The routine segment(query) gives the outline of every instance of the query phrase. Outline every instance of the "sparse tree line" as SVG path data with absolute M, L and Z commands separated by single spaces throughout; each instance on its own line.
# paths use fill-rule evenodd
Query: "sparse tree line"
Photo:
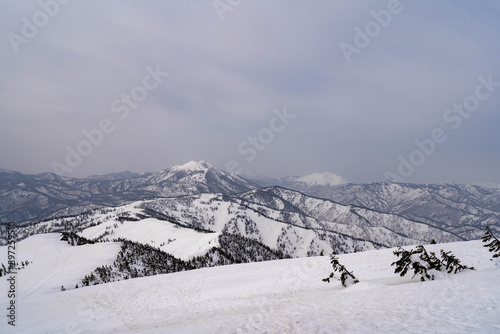
M 0 277 L 5 276 L 10 272 L 13 270 L 21 270 L 28 266 L 28 265 L 33 262 L 27 261 L 21 261 L 20 265 L 18 262 L 17 262 L 13 268 L 11 267 L 7 268 L 3 263 L 0 263 Z
M 87 286 L 135 278 L 190 270 L 238 263 L 256 262 L 288 258 L 282 251 L 275 250 L 255 240 L 238 235 L 226 233 L 222 233 L 219 237 L 219 246 L 211 248 L 205 255 L 196 257 L 188 261 L 183 260 L 147 244 L 143 244 L 120 238 L 112 240 L 123 244 L 113 264 L 99 267 L 82 279 L 81 286 Z M 103 240 L 90 240 L 71 232 L 62 234 L 61 239 L 75 246 L 103 242 Z M 62 291 L 67 289 L 62 286 Z
M 475 270 L 475 268 L 461 264 L 461 261 L 457 258 L 449 251 L 440 250 L 440 257 L 437 256 L 435 252 L 428 252 L 423 245 L 418 245 L 416 249 L 406 250 L 399 246 L 393 253 L 397 256 L 398 260 L 392 263 L 391 266 L 395 266 L 395 273 L 402 277 L 406 275 L 409 271 L 413 271 L 413 277 L 419 277 L 421 281 L 434 280 L 436 272 L 445 272 L 449 274 L 455 274 L 464 270 Z M 330 256 L 333 269 L 332 273 L 328 277 L 322 280 L 329 283 L 332 278 L 336 278 L 341 282 L 342 286 L 346 287 L 360 282 L 352 272 L 348 270 L 344 265 L 340 264 L 339 260 L 334 252 Z M 492 259 L 500 257 L 500 240 L 494 236 L 490 228 L 487 225 L 484 237 L 481 240 L 486 244 L 482 247 L 488 247 L 490 252 L 492 252 Z
M 32 235 L 50 233 L 77 233 L 82 231 L 87 228 L 99 225 L 114 218 L 119 222 L 123 224 L 124 221 L 138 221 L 146 218 L 150 218 L 150 216 L 138 213 L 131 214 L 130 212 L 115 213 L 113 208 L 98 208 L 74 215 L 68 215 L 63 217 L 47 218 L 39 221 L 33 224 L 29 224 L 25 226 L 18 225 L 17 232 L 17 240 L 18 242 L 27 238 Z M 7 232 L 2 230 L 2 224 L 0 224 L 0 246 L 4 245 L 3 237 Z

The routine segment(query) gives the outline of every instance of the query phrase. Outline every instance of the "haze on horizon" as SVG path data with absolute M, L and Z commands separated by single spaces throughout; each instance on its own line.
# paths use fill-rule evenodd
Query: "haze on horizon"
M 139 172 L 160 170 L 191 161 L 205 160 L 219 168 L 273 176 L 301 175 L 329 171 L 356 183 L 386 180 L 388 173 L 412 183 L 454 182 L 459 183 L 488 182 L 500 184 L 500 112 L 500 4 L 494 0 L 470 1 L 320 1 L 306 2 L 293 0 L 228 2 L 224 0 L 163 2 L 158 0 L 113 2 L 45 0 L 20 2 L 10 0 L 0 3 L 0 74 L 0 167 L 27 173 L 54 172 L 64 166 L 63 176 L 78 177 L 129 170 Z M 67 159 L 71 149 L 81 157 Z

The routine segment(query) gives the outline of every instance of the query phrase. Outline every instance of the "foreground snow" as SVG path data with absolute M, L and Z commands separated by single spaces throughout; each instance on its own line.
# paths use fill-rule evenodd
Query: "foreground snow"
M 47 255 L 31 253 L 33 264 L 19 273 L 21 296 L 17 301 L 19 311 L 16 328 L 9 328 L 3 316 L 0 332 L 35 333 L 282 333 L 340 333 L 344 332 L 367 333 L 405 332 L 416 333 L 500 333 L 500 271 L 490 259 L 491 255 L 480 241 L 476 241 L 427 246 L 428 250 L 450 249 L 467 265 L 476 267 L 477 271 L 467 271 L 455 275 L 438 277 L 436 281 L 424 282 L 396 276 L 390 264 L 395 258 L 391 250 L 372 251 L 340 256 L 340 261 L 360 279 L 361 283 L 344 289 L 337 281 L 329 284 L 320 281 L 331 272 L 328 257 L 306 258 L 227 266 L 130 280 L 61 292 L 56 289 L 52 270 L 56 270 L 61 279 L 68 280 L 81 271 L 89 271 L 66 266 L 74 255 L 76 260 L 99 265 L 110 261 L 110 254 L 117 252 L 117 244 L 102 244 L 73 247 L 64 245 L 55 246 L 57 241 L 54 235 L 28 238 L 27 243 L 38 240 L 40 249 L 62 247 L 63 251 L 51 253 L 52 258 L 45 277 L 37 265 Z M 4 311 L 7 304 L 6 293 L 1 293 L 0 304 Z M 6 292 L 5 281 L 2 277 L 0 288 Z M 22 291 L 36 287 L 37 293 Z M 92 254 L 82 259 L 84 253 Z M 34 272 L 42 277 L 34 278 Z

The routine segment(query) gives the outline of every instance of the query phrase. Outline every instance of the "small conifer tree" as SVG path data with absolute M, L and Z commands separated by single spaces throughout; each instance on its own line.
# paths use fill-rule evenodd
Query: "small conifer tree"
M 486 244 L 482 246 L 485 247 L 489 247 L 489 251 L 494 253 L 491 258 L 495 258 L 500 257 L 500 240 L 495 237 L 492 232 L 488 225 L 486 228 L 485 236 L 481 238 L 483 239 L 481 240 Z
M 430 280 L 434 280 L 434 275 L 432 274 L 432 270 L 439 271 L 446 271 L 450 274 L 455 274 L 458 272 L 466 269 L 471 270 L 476 270 L 472 267 L 469 267 L 461 264 L 459 259 L 454 256 L 451 252 L 445 252 L 442 248 L 440 251 L 441 255 L 441 259 L 437 258 L 435 253 L 433 252 L 428 253 L 424 246 L 420 245 L 414 250 L 407 251 L 400 247 L 392 253 L 401 259 L 392 263 L 391 266 L 396 265 L 395 272 L 400 274 L 400 276 L 405 276 L 409 269 L 413 269 L 414 274 L 413 277 L 420 275 L 421 281 Z
M 341 282 L 342 286 L 347 287 L 354 284 L 359 283 L 359 280 L 355 277 L 353 273 L 348 271 L 345 267 L 344 265 L 340 264 L 340 263 L 337 256 L 336 255 L 334 251 L 330 256 L 331 261 L 330 262 L 332 265 L 333 269 L 332 273 L 326 278 L 322 280 L 329 283 L 331 278 L 334 278 L 335 271 L 336 272 L 340 274 L 340 278 L 339 279 Z
M 454 256 L 450 251 L 446 252 L 442 249 L 440 250 L 441 254 L 442 264 L 446 270 L 449 274 L 451 273 L 456 274 L 456 273 L 466 269 L 472 270 L 476 270 L 475 269 L 474 267 L 469 267 L 461 264 L 459 259 Z
M 434 275 L 427 273 L 430 268 L 429 262 L 426 266 L 423 258 L 422 260 L 422 254 L 425 248 L 419 246 L 416 250 L 412 250 L 408 251 L 399 246 L 393 253 L 400 259 L 392 263 L 391 266 L 396 266 L 395 273 L 399 273 L 401 277 L 405 276 L 410 268 L 414 273 L 413 278 L 419 274 L 421 281 L 430 280 L 434 280 Z M 429 259 L 429 255 L 425 256 L 425 254 L 423 257 Z

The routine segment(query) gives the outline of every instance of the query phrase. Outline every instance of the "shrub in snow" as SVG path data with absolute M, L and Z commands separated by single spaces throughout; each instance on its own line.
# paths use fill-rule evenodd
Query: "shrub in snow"
M 500 257 L 500 243 L 499 239 L 496 238 L 491 231 L 491 230 L 488 225 L 486 228 L 485 236 L 481 240 L 485 243 L 484 247 L 489 247 L 489 251 L 494 253 L 491 258 L 495 258 Z
M 428 253 L 424 246 L 420 245 L 414 250 L 412 249 L 408 251 L 400 247 L 393 252 L 399 259 L 391 264 L 391 266 L 396 266 L 395 273 L 399 273 L 401 276 L 405 276 L 410 268 L 414 273 L 413 277 L 420 276 L 421 281 L 430 280 L 434 280 L 436 272 L 443 271 L 454 274 L 466 269 L 475 270 L 473 267 L 468 267 L 461 264 L 459 259 L 454 256 L 451 252 L 445 252 L 442 248 L 440 251 L 441 255 L 441 259 L 437 258 L 436 254 L 433 251 Z
M 341 275 L 340 276 L 339 280 L 341 281 L 342 286 L 347 287 L 357 283 L 359 283 L 358 279 L 354 276 L 352 272 L 350 272 L 346 269 L 344 265 L 340 264 L 337 257 L 335 253 L 333 252 L 330 256 L 331 260 L 330 263 L 332 264 L 333 270 L 333 272 L 326 278 L 322 280 L 329 283 L 331 278 L 334 278 L 335 271 L 336 272 Z
M 399 273 L 401 276 L 405 276 L 410 268 L 415 272 L 414 273 L 413 277 L 419 275 L 422 281 L 434 279 L 434 275 L 428 272 L 431 269 L 435 269 L 435 254 L 428 255 L 424 247 L 422 246 L 417 246 L 417 249 L 408 251 L 400 247 L 392 253 L 400 259 L 392 263 L 391 266 L 396 266 L 395 273 Z
M 453 273 L 454 274 L 466 269 L 471 270 L 475 270 L 475 268 L 473 267 L 469 267 L 461 264 L 459 259 L 454 256 L 450 251 L 445 253 L 443 249 L 440 250 L 441 254 L 441 261 L 442 265 L 441 268 L 446 270 L 449 274 Z
M 5 276 L 14 271 L 18 271 L 23 269 L 27 266 L 33 262 L 25 261 L 21 261 L 21 265 L 20 266 L 18 262 L 11 261 L 7 263 L 7 267 L 2 263 L 0 263 L 1 267 L 0 268 L 0 277 Z

